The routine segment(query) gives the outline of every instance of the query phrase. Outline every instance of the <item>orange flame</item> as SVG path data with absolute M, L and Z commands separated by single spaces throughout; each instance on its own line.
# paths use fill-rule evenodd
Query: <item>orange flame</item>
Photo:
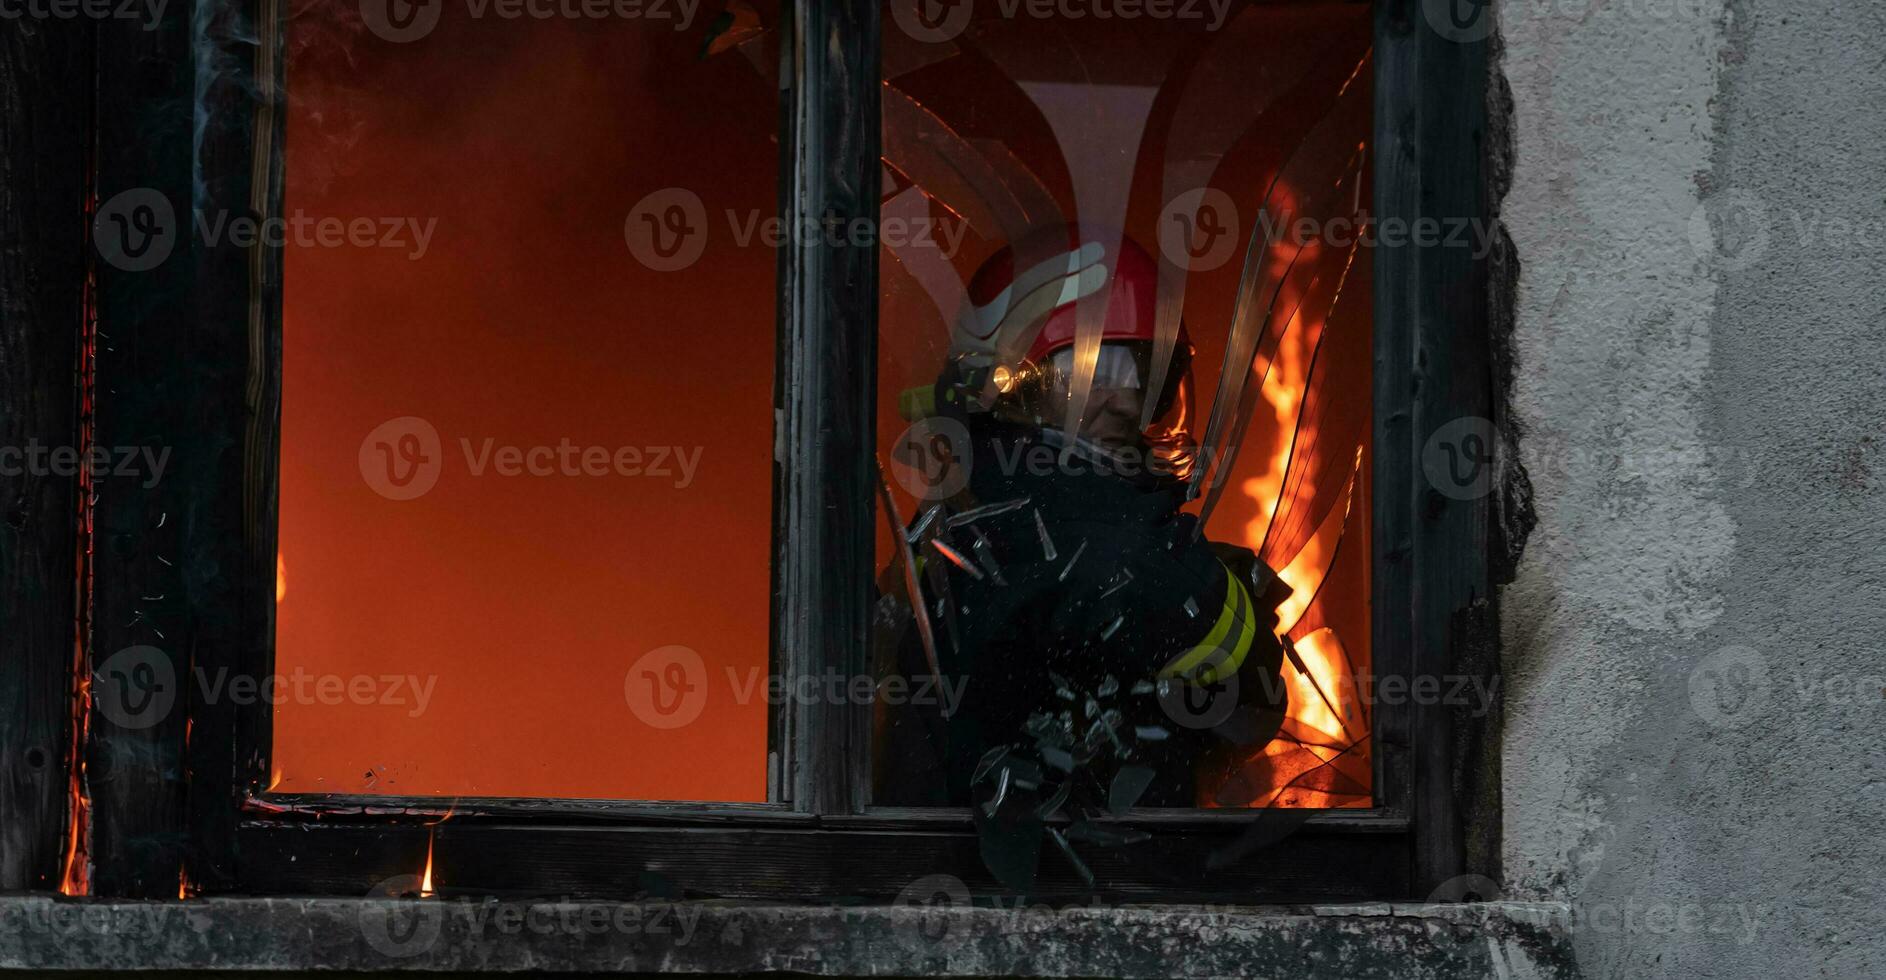
M 436 897 L 433 885 L 434 847 L 436 836 L 436 830 L 429 830 L 427 855 L 420 886 L 419 897 L 425 898 Z
M 434 846 L 436 842 L 436 828 L 453 817 L 456 810 L 456 802 L 453 802 L 438 820 L 427 823 L 428 831 L 428 843 L 427 854 L 421 882 L 419 896 L 423 898 L 436 896 L 433 884 L 434 854 Z

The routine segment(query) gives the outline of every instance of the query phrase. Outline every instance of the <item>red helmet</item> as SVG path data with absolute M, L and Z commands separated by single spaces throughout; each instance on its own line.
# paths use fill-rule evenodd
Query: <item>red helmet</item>
M 972 349 L 989 345 L 1008 356 L 1019 354 L 1037 365 L 1052 351 L 1074 344 L 1079 301 L 1109 286 L 1101 340 L 1154 341 L 1158 271 L 1153 258 L 1134 241 L 1118 234 L 1083 240 L 1076 225 L 1049 229 L 1017 245 L 1005 246 L 978 269 L 968 285 L 968 306 L 956 324 L 958 347 Z M 1108 243 L 1116 250 L 1112 263 L 1105 261 Z M 1017 276 L 1018 251 L 1025 269 Z M 1024 350 L 1019 341 L 1029 340 Z
M 1122 235 L 1083 235 L 1077 225 L 1051 227 L 1000 250 L 980 266 L 968 285 L 967 300 L 952 329 L 951 391 L 941 393 L 948 401 L 1000 412 L 1005 404 L 1034 416 L 1025 405 L 1041 406 L 1039 382 L 1056 354 L 1074 346 L 1082 301 L 1104 304 L 1100 339 L 1103 344 L 1130 344 L 1130 350 L 1102 349 L 1102 360 L 1118 366 L 1117 378 L 1130 374 L 1129 386 L 1149 385 L 1152 350 L 1156 338 L 1158 266 L 1144 248 Z M 1192 402 L 1190 364 L 1192 349 L 1181 323 L 1161 391 L 1143 393 L 1152 403 L 1141 438 L 1181 478 L 1189 475 L 1197 449 L 1189 429 Z

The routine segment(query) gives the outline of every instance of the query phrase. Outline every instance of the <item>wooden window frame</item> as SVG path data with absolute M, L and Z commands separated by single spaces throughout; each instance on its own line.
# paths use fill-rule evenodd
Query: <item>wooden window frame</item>
M 431 853 L 439 894 L 631 896 L 656 879 L 695 894 L 767 899 L 888 899 L 922 876 L 946 872 L 993 893 L 966 810 L 865 807 L 868 713 L 845 703 L 795 704 L 775 709 L 773 802 L 747 805 L 268 794 L 269 706 L 223 702 L 189 705 L 148 728 L 122 729 L 94 711 L 82 733 L 93 895 L 154 898 L 191 894 L 364 894 L 384 880 L 417 872 Z M 98 393 L 85 427 L 92 444 L 171 446 L 174 475 L 153 486 L 97 487 L 77 539 L 81 644 L 91 671 L 112 650 L 159 643 L 181 679 L 198 670 L 264 677 L 272 670 L 281 364 L 280 249 L 191 242 L 158 270 L 132 274 L 91 262 L 83 352 L 40 342 L 28 395 Z M 1463 633 L 1490 596 L 1491 499 L 1453 500 L 1421 482 L 1419 447 L 1449 420 L 1495 413 L 1488 256 L 1453 245 L 1379 245 L 1374 258 L 1375 347 L 1373 645 L 1376 678 L 1455 675 Z M 1334 811 L 1134 811 L 1124 822 L 1158 832 L 1154 844 L 1092 855 L 1098 890 L 1046 858 L 1038 896 L 1251 903 L 1410 899 L 1476 866 L 1467 844 L 1497 830 L 1497 815 L 1455 776 L 1484 735 L 1457 707 L 1379 704 L 1373 736 L 1377 807 Z M 786 244 L 779 253 L 773 643 L 777 671 L 860 673 L 867 663 L 876 495 L 877 250 L 872 246 L 823 241 Z M 94 27 L 88 198 L 144 186 L 207 210 L 268 214 L 282 187 L 281 30 L 262 30 L 260 47 L 239 39 L 284 16 L 282 0 L 202 0 L 216 5 L 195 40 L 187 17 L 145 31 L 108 20 Z M 1417 0 L 1375 0 L 1375 216 L 1384 221 L 1443 215 L 1491 223 L 1486 159 L 1488 43 L 1438 35 Z M 782 30 L 781 181 L 784 217 L 876 219 L 880 8 L 875 0 L 793 3 Z M 21 657 L 0 668 L 0 692 L 34 708 L 0 730 L 1 776 L 27 775 L 22 748 L 46 744 L 65 714 L 74 661 L 56 596 L 9 588 L 4 612 L 34 623 Z M 15 863 L 40 887 L 66 818 L 43 774 L 5 809 L 40 844 Z M 191 56 L 193 40 L 213 44 L 236 70 L 206 76 Z M 1196 868 L 1230 848 L 1240 856 L 1209 875 L 1174 881 L 1167 867 Z M 193 96 L 208 108 L 201 131 L 175 105 Z M 53 328 L 36 321 L 6 331 L 42 338 Z M 62 357 L 83 361 L 77 382 L 59 372 Z M 58 412 L 26 421 L 58 435 Z M 7 415 L 27 398 L 8 387 Z

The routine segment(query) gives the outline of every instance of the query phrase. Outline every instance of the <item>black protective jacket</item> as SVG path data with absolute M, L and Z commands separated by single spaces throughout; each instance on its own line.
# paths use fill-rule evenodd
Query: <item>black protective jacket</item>
M 1196 806 L 1199 783 L 1269 741 L 1281 720 L 1286 700 L 1279 677 L 1283 648 L 1273 633 L 1277 604 L 1290 592 L 1249 550 L 1202 540 L 1194 516 L 1183 512 L 1184 485 L 1169 478 L 1119 474 L 1091 450 L 1057 451 L 1051 434 L 1005 432 L 978 441 L 968 491 L 918 514 L 906 533 L 944 691 L 961 691 L 960 703 L 880 704 L 877 727 L 875 802 L 884 805 L 965 805 L 982 796 L 971 786 L 980 760 L 998 745 L 1026 745 L 1031 716 L 1067 711 L 1078 717 L 1095 697 L 1119 710 L 1124 727 L 1144 734 L 1126 753 L 1157 773 L 1140 805 Z M 933 673 L 899 559 L 881 578 L 877 628 L 877 670 L 913 681 Z

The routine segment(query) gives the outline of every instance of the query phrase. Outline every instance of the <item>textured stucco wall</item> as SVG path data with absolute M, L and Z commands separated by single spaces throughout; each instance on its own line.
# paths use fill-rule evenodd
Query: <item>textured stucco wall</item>
M 1503 213 L 1523 265 L 1518 298 L 1514 408 L 1540 520 L 1505 604 L 1504 870 L 1508 897 L 1569 899 L 1581 913 L 1573 942 L 1586 976 L 1849 977 L 1886 975 L 1886 835 L 1886 655 L 1886 470 L 1886 2 L 1853 0 L 1762 3 L 1715 0 L 1501 0 L 1502 65 L 1513 92 L 1516 168 Z

